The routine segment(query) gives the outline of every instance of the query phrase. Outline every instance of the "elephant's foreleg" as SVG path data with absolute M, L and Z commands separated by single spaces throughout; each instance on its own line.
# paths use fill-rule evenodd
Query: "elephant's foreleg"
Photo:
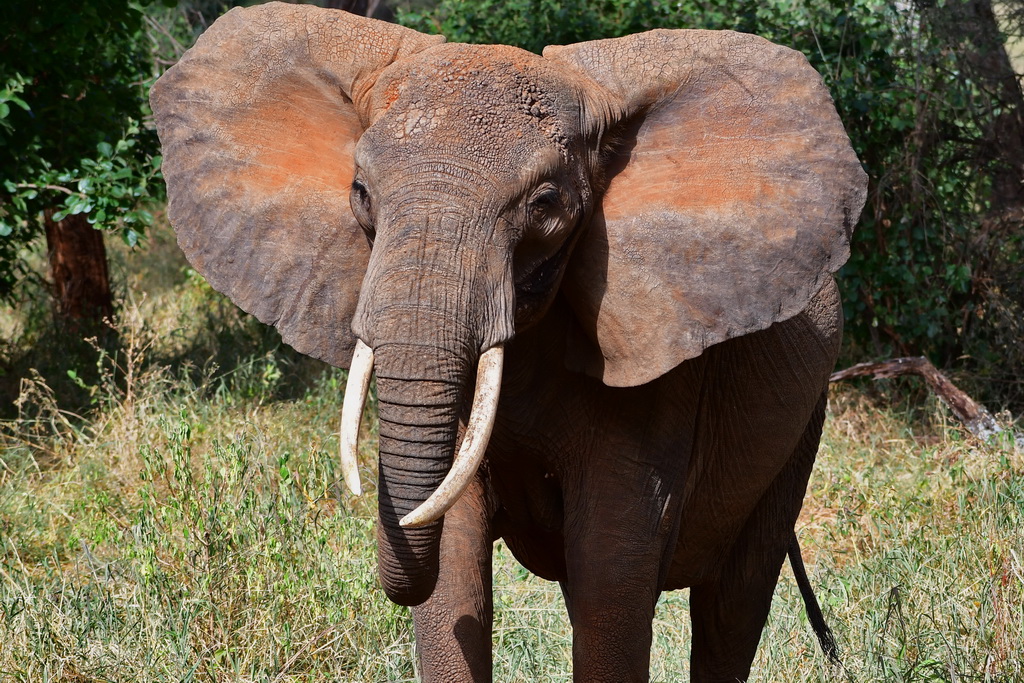
M 826 396 L 823 394 L 813 413 L 793 455 L 759 501 L 732 547 L 715 582 L 692 587 L 690 608 L 693 631 L 691 650 L 691 679 L 694 683 L 746 681 L 769 611 L 775 586 L 790 543 L 818 446 L 824 414 Z
M 614 571 L 608 571 L 599 577 L 596 573 L 585 580 L 571 578 L 562 585 L 573 629 L 573 680 L 591 683 L 648 682 L 653 616 L 659 592 L 654 587 L 657 577 L 624 576 Z
M 491 512 L 479 477 L 445 516 L 440 551 L 440 573 L 434 593 L 425 603 L 413 608 L 416 642 L 422 679 L 425 683 L 488 682 L 492 680 L 491 665 L 492 590 L 491 571 L 492 537 L 490 526 Z
M 673 526 L 664 521 L 676 518 L 676 507 L 667 497 L 670 486 L 658 492 L 646 491 L 646 496 L 609 493 L 607 501 L 638 500 L 643 502 L 627 508 L 617 505 L 603 505 L 584 519 L 585 527 L 567 539 L 567 577 L 562 585 L 573 630 L 573 672 L 575 681 L 619 683 L 648 681 L 653 619 L 666 565 L 667 548 L 674 544 Z

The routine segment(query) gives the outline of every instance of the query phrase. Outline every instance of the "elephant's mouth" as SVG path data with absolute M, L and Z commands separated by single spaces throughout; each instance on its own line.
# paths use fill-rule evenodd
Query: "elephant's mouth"
M 528 305 L 534 300 L 548 295 L 559 276 L 566 261 L 565 244 L 560 249 L 529 271 L 516 279 L 516 285 L 517 303 L 524 303 Z
M 499 344 L 485 351 L 479 358 L 476 383 L 470 416 L 459 450 L 446 477 L 433 493 L 420 505 L 401 519 L 399 523 L 404 528 L 417 528 L 427 525 L 443 516 L 459 499 L 471 482 L 484 456 L 496 416 L 503 365 L 503 345 Z M 357 460 L 358 430 L 373 368 L 374 351 L 358 339 L 351 365 L 343 403 L 340 434 L 342 469 L 345 481 L 350 490 L 357 496 L 361 491 Z
M 587 220 L 579 220 L 571 234 L 554 253 L 532 268 L 528 269 L 516 278 L 515 284 L 516 300 L 516 329 L 521 330 L 527 328 L 541 316 L 550 302 L 552 293 L 556 292 L 569 260 L 569 255 L 583 231 Z

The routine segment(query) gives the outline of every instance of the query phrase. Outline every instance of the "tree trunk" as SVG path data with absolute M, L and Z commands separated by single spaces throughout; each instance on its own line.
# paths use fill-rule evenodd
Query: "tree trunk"
M 69 215 L 57 223 L 51 220 L 52 210 L 46 210 L 44 214 L 47 249 L 53 282 L 58 315 L 75 326 L 80 322 L 97 322 L 114 314 L 107 261 L 102 232 L 93 228 L 82 215 Z

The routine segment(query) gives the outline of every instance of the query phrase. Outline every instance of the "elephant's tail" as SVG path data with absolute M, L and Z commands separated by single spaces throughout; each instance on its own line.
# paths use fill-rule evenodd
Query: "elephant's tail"
M 826 623 L 813 589 L 808 578 L 802 558 L 798 539 L 794 530 L 788 550 L 788 555 L 795 578 L 804 602 L 808 618 L 816 635 L 822 650 L 832 664 L 844 668 L 839 653 L 839 649 L 832 631 Z

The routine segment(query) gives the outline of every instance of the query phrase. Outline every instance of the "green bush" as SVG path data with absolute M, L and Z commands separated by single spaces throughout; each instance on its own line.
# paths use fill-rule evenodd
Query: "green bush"
M 162 183 L 156 181 L 160 163 L 156 133 L 140 124 L 148 113 L 147 86 L 157 75 L 140 4 L 124 0 L 100 0 L 84 3 L 65 0 L 16 0 L 6 5 L 0 23 L 3 46 L 0 50 L 0 205 L 0 300 L 13 301 L 15 284 L 29 274 L 24 248 L 36 241 L 42 233 L 41 212 L 52 209 L 55 223 L 67 215 L 85 215 L 92 226 L 118 231 L 126 243 L 134 246 L 153 218 L 142 206 L 144 200 L 162 197 Z

